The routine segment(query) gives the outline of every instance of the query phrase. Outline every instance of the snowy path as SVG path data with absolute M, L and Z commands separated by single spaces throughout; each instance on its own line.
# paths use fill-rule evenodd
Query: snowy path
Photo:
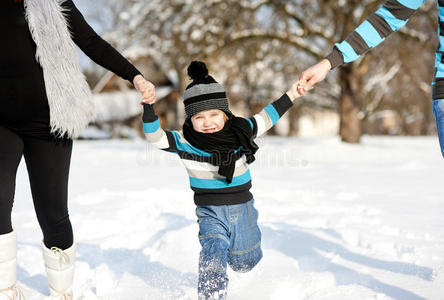
M 444 162 L 439 155 L 436 137 L 402 138 L 366 137 L 361 145 L 343 145 L 335 138 L 299 139 L 269 138 L 259 141 L 262 145 L 257 161 L 252 165 L 253 187 L 263 238 L 264 259 L 252 272 L 245 274 L 230 273 L 229 300 L 264 299 L 395 299 L 399 300 L 444 299 Z M 78 245 L 78 258 L 75 282 L 76 299 L 196 299 L 197 263 L 199 248 L 192 196 L 184 169 L 173 155 L 152 149 L 143 142 L 108 141 L 92 142 L 79 141 L 75 143 L 70 182 L 70 212 Z M 23 162 L 19 170 L 13 221 L 18 232 L 19 246 L 19 280 L 29 299 L 41 299 L 48 294 L 39 245 L 41 237 L 33 210 L 26 170 Z

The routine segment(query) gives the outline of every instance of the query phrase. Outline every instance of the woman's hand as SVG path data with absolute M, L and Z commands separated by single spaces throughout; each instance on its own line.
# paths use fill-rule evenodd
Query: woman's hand
M 136 89 L 141 93 L 142 97 L 142 102 L 148 104 L 153 104 L 156 100 L 155 90 L 155 86 L 150 82 L 146 80 L 145 79 L 142 75 L 138 75 L 134 77 L 133 82 Z
M 315 84 L 323 80 L 326 76 L 332 67 L 330 61 L 326 59 L 323 59 L 322 61 L 304 71 L 299 78 L 300 83 L 305 83 L 307 90 L 309 90 L 313 88 Z M 305 95 L 303 89 L 299 89 L 299 92 L 302 92 L 302 95 Z

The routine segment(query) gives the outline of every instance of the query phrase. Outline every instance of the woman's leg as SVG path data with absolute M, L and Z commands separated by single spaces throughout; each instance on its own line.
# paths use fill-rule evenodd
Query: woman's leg
M 23 140 L 14 132 L 0 125 L 0 201 L 0 234 L 6 234 L 12 232 L 11 218 L 15 189 L 16 174 L 23 152 L 24 145 L 23 144 Z
M 226 221 L 226 206 L 200 206 L 195 210 L 199 220 L 199 240 L 202 246 L 199 259 L 199 274 L 198 291 L 199 299 L 225 299 L 228 280 L 226 272 L 227 264 L 227 257 L 229 245 L 229 239 L 228 234 L 229 226 Z
M 51 295 L 56 299 L 73 299 L 72 287 L 74 276 L 74 265 L 76 253 L 76 246 L 73 241 L 73 234 L 68 212 L 68 180 L 72 146 L 72 140 L 41 139 L 34 137 L 26 137 L 24 153 L 28 171 L 36 214 L 45 239 L 42 244 L 43 257 Z
M 435 117 L 438 135 L 439 142 L 440 144 L 441 152 L 444 158 L 444 99 L 439 99 L 441 100 L 434 100 L 433 103 L 433 112 Z
M 23 151 L 23 142 L 17 134 L 6 128 L 0 125 L 0 299 L 16 299 L 18 292 L 16 285 L 16 275 L 17 271 L 16 264 L 16 256 L 17 252 L 16 235 L 12 228 L 11 221 L 11 214 L 14 198 L 16 174 L 17 170 Z
M 63 140 L 65 141 L 38 139 L 39 138 L 25 137 L 25 142 L 24 155 L 28 171 L 34 205 L 38 220 L 44 236 L 44 244 L 47 248 L 56 247 L 63 250 L 67 249 L 73 245 L 73 234 L 68 212 L 68 180 L 70 163 L 72 148 L 72 140 Z
M 237 272 L 247 272 L 253 269 L 261 259 L 263 255 L 261 248 L 261 233 L 257 224 L 258 212 L 254 206 L 254 201 L 253 199 L 248 202 L 238 205 L 237 212 L 237 217 L 232 225 L 231 241 L 230 250 L 228 253 L 228 263 L 233 270 Z

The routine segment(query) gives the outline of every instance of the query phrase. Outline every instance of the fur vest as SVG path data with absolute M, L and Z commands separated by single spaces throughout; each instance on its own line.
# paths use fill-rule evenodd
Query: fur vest
M 74 43 L 65 16 L 68 12 L 61 5 L 65 0 L 24 0 L 25 16 L 33 39 L 36 45 L 36 59 L 43 69 L 44 80 L 50 111 L 50 119 L 51 133 L 59 137 L 66 136 L 72 138 L 76 138 L 95 116 L 91 92 L 83 74 L 80 69 Z

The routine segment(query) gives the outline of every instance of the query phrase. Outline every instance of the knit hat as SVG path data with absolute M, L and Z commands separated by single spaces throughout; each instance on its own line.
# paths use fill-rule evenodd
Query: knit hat
M 184 99 L 185 111 L 188 118 L 202 111 L 212 109 L 219 109 L 225 112 L 229 115 L 231 115 L 225 90 L 222 85 L 218 83 L 215 79 L 208 74 L 208 70 L 205 63 L 198 61 L 192 61 L 187 70 L 188 74 L 193 81 L 192 83 L 188 85 L 184 93 Z

